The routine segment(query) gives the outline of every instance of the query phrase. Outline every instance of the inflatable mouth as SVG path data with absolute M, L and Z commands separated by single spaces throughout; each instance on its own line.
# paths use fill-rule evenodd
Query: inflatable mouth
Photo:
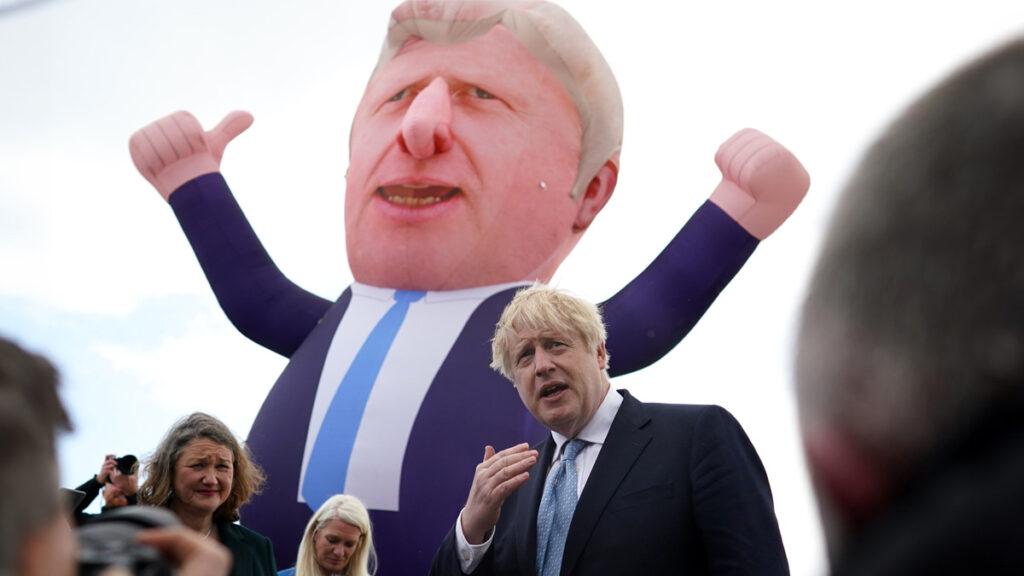
M 397 185 L 393 186 L 379 187 L 375 192 L 388 203 L 408 207 L 417 207 L 433 205 L 448 200 L 461 193 L 461 189 L 440 186 Z

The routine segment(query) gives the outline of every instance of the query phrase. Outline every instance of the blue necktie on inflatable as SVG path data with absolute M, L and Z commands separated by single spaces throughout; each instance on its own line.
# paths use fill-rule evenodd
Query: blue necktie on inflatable
M 567 533 L 577 502 L 577 474 L 574 460 L 585 444 L 583 440 L 573 439 L 564 445 L 562 457 L 547 479 L 538 513 L 537 550 L 537 576 L 557 576 L 560 572 Z
M 335 494 L 343 492 L 351 453 L 368 398 L 387 354 L 411 304 L 421 299 L 426 292 L 397 290 L 394 296 L 395 302 L 373 329 L 354 358 L 348 371 L 342 380 L 329 406 L 314 444 L 306 470 L 302 492 L 308 506 L 315 511 L 329 498 Z

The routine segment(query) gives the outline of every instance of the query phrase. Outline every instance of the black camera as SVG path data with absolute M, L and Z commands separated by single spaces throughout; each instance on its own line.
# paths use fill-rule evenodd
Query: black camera
M 80 576 L 99 576 L 114 568 L 121 569 L 112 573 L 122 574 L 126 572 L 136 576 L 172 576 L 174 567 L 156 548 L 137 543 L 134 539 L 136 533 L 146 528 L 182 526 L 177 517 L 167 509 L 144 506 L 125 506 L 99 515 L 77 530 L 79 543 L 78 562 Z
M 137 471 L 137 466 L 138 460 L 136 456 L 128 454 L 115 459 L 117 469 L 124 475 L 130 475 Z

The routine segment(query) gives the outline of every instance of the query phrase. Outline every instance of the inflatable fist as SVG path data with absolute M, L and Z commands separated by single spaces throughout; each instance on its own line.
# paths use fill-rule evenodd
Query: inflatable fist
M 218 172 L 225 147 L 228 143 L 252 124 L 254 118 L 248 112 L 238 111 L 231 112 L 212 130 L 204 131 L 196 118 L 188 112 L 178 111 L 146 126 L 133 134 L 129 142 L 131 157 L 137 169 L 157 190 L 165 200 L 169 200 L 170 195 L 183 184 L 201 175 Z
M 709 199 L 757 239 L 762 240 L 768 236 L 789 217 L 806 194 L 810 182 L 808 173 L 792 153 L 770 137 L 756 130 L 747 128 L 736 133 L 719 148 L 715 160 L 723 175 L 723 179 Z

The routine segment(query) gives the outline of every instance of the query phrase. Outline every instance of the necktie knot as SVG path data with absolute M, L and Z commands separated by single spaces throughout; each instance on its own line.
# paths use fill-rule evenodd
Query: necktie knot
M 583 448 L 587 444 L 583 441 L 578 439 L 572 439 L 564 445 L 562 459 L 570 463 L 573 462 Z
M 412 303 L 418 301 L 425 296 L 425 291 L 396 290 L 394 296 L 394 301 L 401 303 Z

